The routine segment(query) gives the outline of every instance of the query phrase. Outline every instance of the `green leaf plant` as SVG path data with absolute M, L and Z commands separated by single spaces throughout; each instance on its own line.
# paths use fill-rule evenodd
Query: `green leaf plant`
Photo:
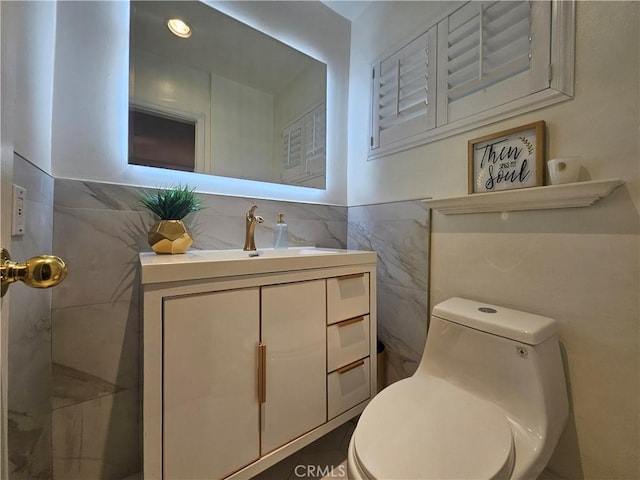
M 162 220 L 181 220 L 190 213 L 198 211 L 202 209 L 201 203 L 194 189 L 190 188 L 186 185 L 178 185 L 167 188 L 159 188 L 155 190 L 143 190 L 138 196 L 140 203 Z

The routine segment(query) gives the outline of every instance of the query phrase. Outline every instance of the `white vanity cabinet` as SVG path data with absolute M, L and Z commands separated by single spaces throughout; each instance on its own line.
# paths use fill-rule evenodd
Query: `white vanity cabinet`
M 283 251 L 263 250 L 257 259 L 241 251 L 197 251 L 181 255 L 140 254 L 143 303 L 143 471 L 144 479 L 239 479 L 253 476 L 360 413 L 375 393 L 376 363 L 370 352 L 375 352 L 375 253 L 305 248 Z

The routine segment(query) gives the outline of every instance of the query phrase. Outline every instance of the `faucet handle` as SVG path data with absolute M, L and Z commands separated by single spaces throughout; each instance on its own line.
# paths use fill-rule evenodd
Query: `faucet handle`
M 253 205 L 247 214 L 247 219 L 250 220 L 254 220 L 258 223 L 262 223 L 264 222 L 264 218 L 263 217 L 258 215 L 254 215 L 255 210 L 258 208 L 256 205 Z
M 243 249 L 245 251 L 255 251 L 256 249 L 254 237 L 256 223 L 263 223 L 264 219 L 260 216 L 253 215 L 255 211 L 258 207 L 254 204 L 249 210 L 246 215 L 246 220 L 245 224 L 246 228 L 245 245 Z
M 249 219 L 250 219 L 254 218 L 254 214 L 255 210 L 259 207 L 257 205 L 253 205 L 249 210 L 247 213 L 246 217 Z

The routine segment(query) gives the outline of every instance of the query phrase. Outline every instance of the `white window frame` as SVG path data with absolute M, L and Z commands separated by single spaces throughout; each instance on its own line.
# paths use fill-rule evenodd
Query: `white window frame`
M 443 122 L 440 103 L 436 105 L 436 115 L 439 121 L 435 128 L 428 129 L 421 133 L 387 145 L 374 147 L 374 120 L 375 110 L 373 102 L 373 78 L 370 111 L 370 136 L 368 140 L 369 150 L 368 159 L 372 160 L 451 136 L 482 126 L 516 116 L 574 98 L 575 17 L 575 1 L 550 0 L 551 15 L 550 34 L 550 62 L 548 66 L 549 86 L 542 90 L 449 123 Z M 372 65 L 372 70 L 383 60 L 392 55 L 418 36 L 414 34 L 401 44 L 386 52 Z M 421 28 L 421 34 L 427 31 L 459 9 L 459 4 L 425 28 Z

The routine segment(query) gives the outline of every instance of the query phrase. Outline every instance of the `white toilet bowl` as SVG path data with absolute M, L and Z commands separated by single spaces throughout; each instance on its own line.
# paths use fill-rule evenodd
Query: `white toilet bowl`
M 490 305 L 454 298 L 435 306 L 421 364 L 413 376 L 389 386 L 371 401 L 362 414 L 350 442 L 348 454 L 348 476 L 350 480 L 453 479 L 457 480 L 494 479 L 535 479 L 546 465 L 568 418 L 568 404 L 555 322 L 551 319 Z

